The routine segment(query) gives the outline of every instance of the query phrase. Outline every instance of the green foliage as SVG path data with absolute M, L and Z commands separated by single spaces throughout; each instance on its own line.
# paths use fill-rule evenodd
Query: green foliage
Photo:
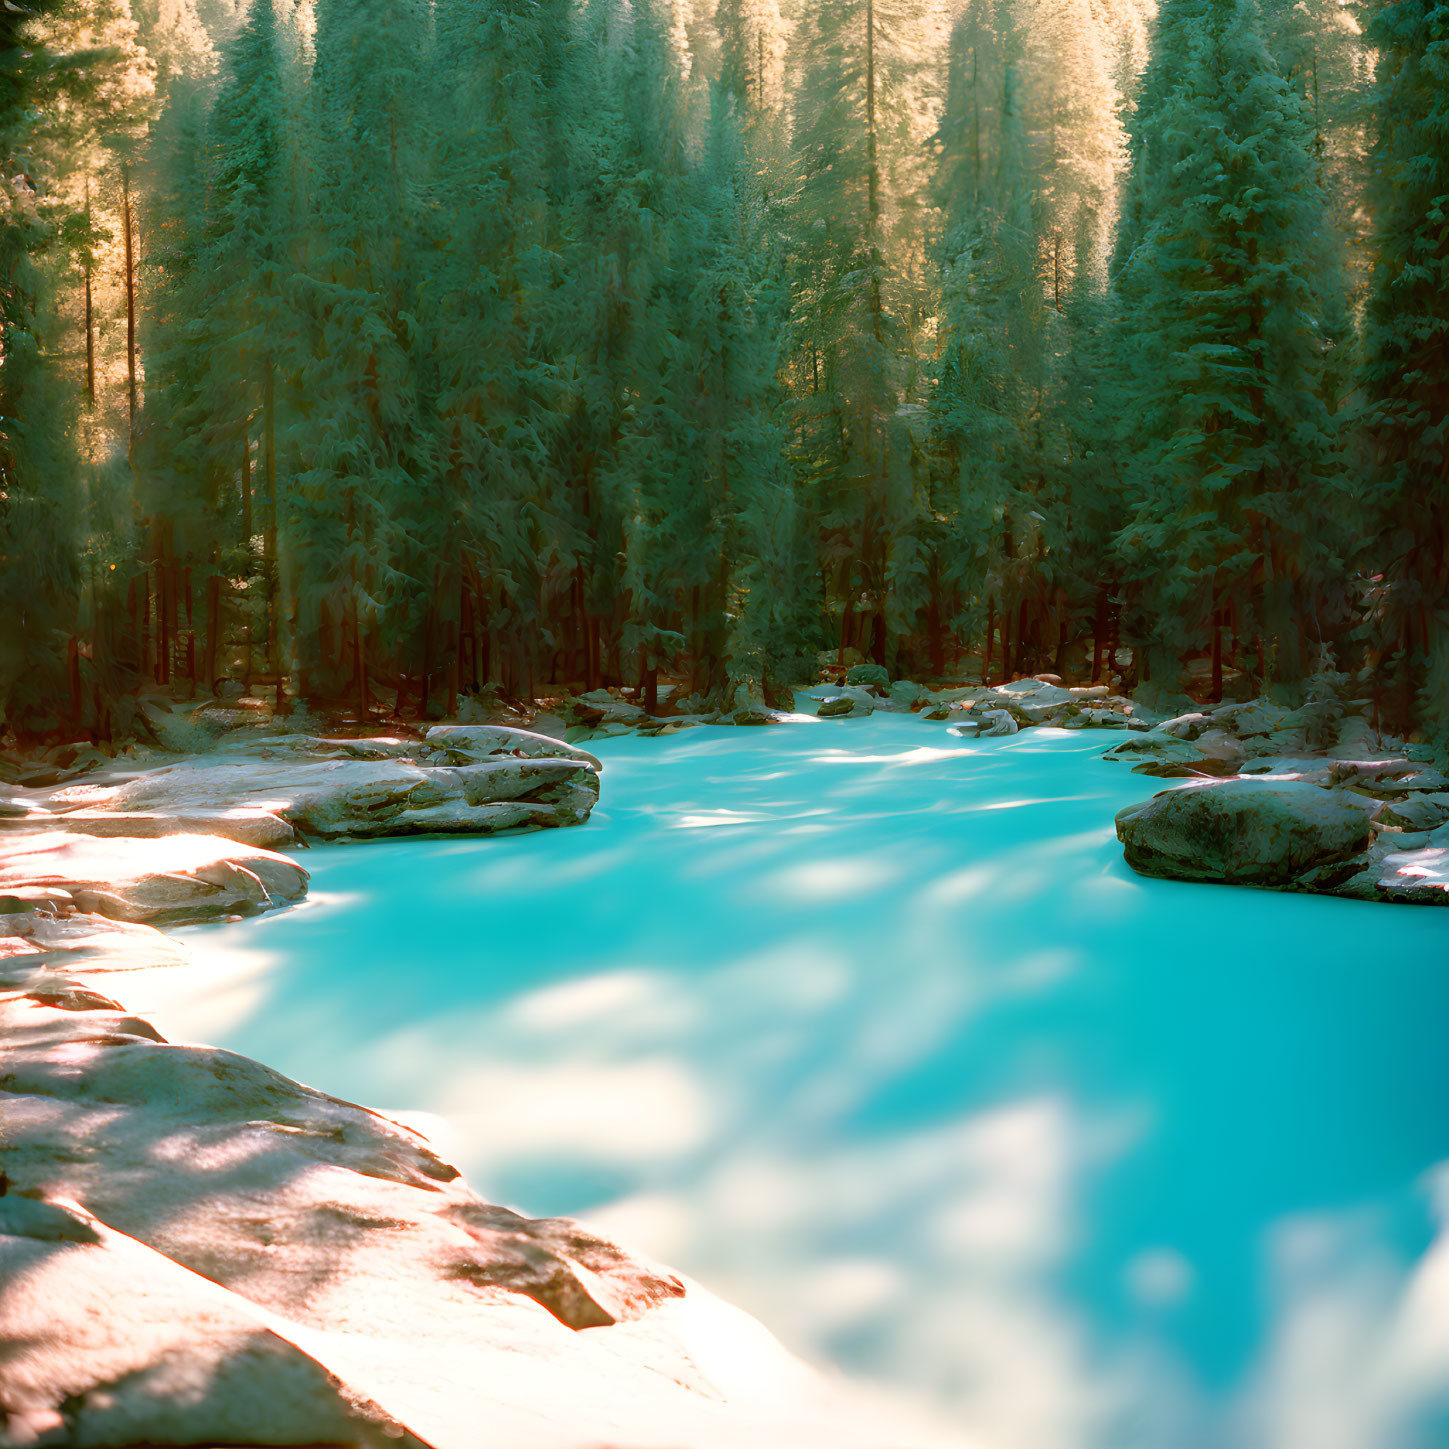
M 1134 122 L 1137 238 L 1116 279 L 1122 350 L 1132 366 L 1131 399 L 1121 436 L 1134 510 L 1120 543 L 1143 639 L 1165 657 L 1208 646 L 1214 626 L 1228 620 L 1238 636 L 1276 642 L 1279 668 L 1296 678 L 1327 619 L 1336 623 L 1345 586 L 1335 522 L 1334 420 L 1325 403 L 1325 335 L 1314 271 L 1324 201 L 1315 183 L 1311 137 L 1300 96 L 1285 82 L 1264 44 L 1259 13 L 1251 0 L 1169 0 L 1160 13 L 1145 101 Z
M 926 0 L 794 0 L 727 0 L 689 7 L 667 0 L 319 0 L 307 14 L 260 0 L 209 35 L 143 0 L 45 0 L 35 15 L 0 14 L 1 233 L 0 462 L 5 537 L 0 688 L 12 724 L 106 732 L 143 678 L 201 690 L 220 678 L 365 714 L 379 699 L 431 718 L 491 689 L 501 698 L 683 675 L 696 696 L 801 683 L 822 650 L 857 651 L 898 676 L 1063 669 L 1080 674 L 1124 642 L 1166 676 L 1216 644 L 1254 677 L 1303 675 L 1327 648 L 1378 678 L 1403 726 L 1432 729 L 1445 694 L 1448 127 L 1445 6 L 1402 0 L 1379 9 L 1366 40 L 1330 0 L 1165 0 L 1149 37 L 1140 0 L 967 0 L 944 33 Z

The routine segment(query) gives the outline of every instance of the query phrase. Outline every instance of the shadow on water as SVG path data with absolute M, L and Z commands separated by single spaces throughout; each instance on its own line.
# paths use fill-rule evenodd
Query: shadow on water
M 1449 1444 L 1449 1241 L 1437 1238 L 1449 1203 L 1449 913 L 1145 881 L 1122 865 L 1111 817 L 1155 784 L 1099 760 L 1102 736 L 1042 731 L 1004 741 L 960 742 L 912 718 L 606 741 L 603 806 L 584 828 L 502 840 L 409 842 L 313 850 L 314 903 L 284 915 L 191 935 L 220 989 L 157 1009 L 167 1033 L 209 1037 L 346 1098 L 374 1103 L 422 1126 L 485 1194 L 537 1214 L 578 1214 L 719 1288 L 807 1354 L 918 1392 L 1000 1449 L 1429 1449 Z

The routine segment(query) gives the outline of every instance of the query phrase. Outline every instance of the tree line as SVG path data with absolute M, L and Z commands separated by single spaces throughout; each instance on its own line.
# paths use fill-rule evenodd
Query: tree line
M 228 679 L 274 700 L 437 717 L 489 685 L 512 697 L 678 678 L 693 695 L 797 682 L 826 650 L 922 678 L 1057 670 L 1097 679 L 1130 649 L 1130 677 L 1176 690 L 1186 667 L 1207 693 L 1293 683 L 1332 662 L 1360 676 L 1397 728 L 1443 734 L 1449 696 L 1449 6 L 1430 0 L 1161 0 L 710 0 L 253 0 L 245 10 L 121 0 L 27 0 L 0 13 L 0 529 L 0 700 L 17 734 L 124 735 L 142 689 L 209 692 Z

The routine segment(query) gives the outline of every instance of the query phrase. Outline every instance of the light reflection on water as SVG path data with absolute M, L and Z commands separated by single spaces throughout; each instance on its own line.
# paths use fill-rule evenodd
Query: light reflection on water
M 732 1297 L 808 1356 L 910 1390 L 998 1449 L 1441 1449 L 1449 1435 L 1449 1168 L 1449 913 L 1144 881 L 1122 865 L 1111 816 L 1156 783 L 1095 759 L 1110 736 L 1048 732 L 962 745 L 921 720 L 877 716 L 866 721 L 604 741 L 604 804 L 585 828 L 502 840 L 406 842 L 312 850 L 315 901 L 298 911 L 189 935 L 213 974 L 154 988 L 162 1030 L 219 1041 L 338 1095 L 412 1115 L 485 1194 L 532 1212 L 578 1214 Z

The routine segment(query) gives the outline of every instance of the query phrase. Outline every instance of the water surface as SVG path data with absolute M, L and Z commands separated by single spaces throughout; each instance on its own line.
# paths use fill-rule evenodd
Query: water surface
M 507 839 L 415 841 L 312 850 L 313 901 L 283 915 L 188 934 L 208 970 L 154 991 L 163 1030 L 223 1043 L 337 1095 L 410 1116 L 486 1195 L 533 1213 L 578 1215 L 700 1279 L 759 1316 L 796 1350 L 918 1400 L 996 1449 L 1441 1449 L 1449 1438 L 1449 936 L 1449 912 L 1146 881 L 1122 865 L 1111 817 L 1157 784 L 1100 760 L 1102 733 L 1043 731 L 967 744 L 916 718 L 876 718 L 606 741 L 603 804 L 584 828 Z

